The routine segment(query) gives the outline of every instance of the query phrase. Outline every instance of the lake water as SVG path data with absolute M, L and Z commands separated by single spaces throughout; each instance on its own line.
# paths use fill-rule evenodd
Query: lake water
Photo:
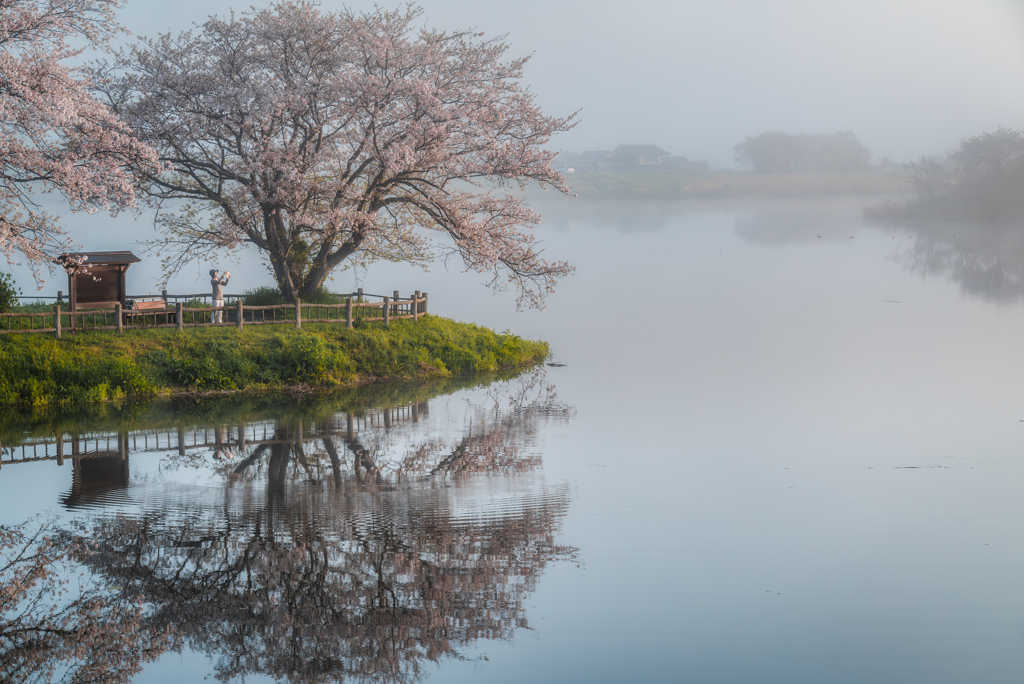
M 577 267 L 540 312 L 515 313 L 512 294 L 490 295 L 472 274 L 375 266 L 363 281 L 368 290 L 429 290 L 432 312 L 550 341 L 556 366 L 514 377 L 339 393 L 330 397 L 161 403 L 125 416 L 111 410 L 58 420 L 8 421 L 0 481 L 0 524 L 15 525 L 40 514 L 57 526 L 84 525 L 100 547 L 87 569 L 106 591 L 146 594 L 146 611 L 135 633 L 167 647 L 133 682 L 181 682 L 209 676 L 250 681 L 629 682 L 1017 682 L 1024 667 L 1024 500 L 1019 491 L 1024 478 L 1024 249 L 1016 232 L 966 226 L 893 228 L 861 220 L 864 198 L 659 204 L 570 202 L 542 205 L 546 252 Z M 54 461 L 59 432 L 64 466 Z M 40 446 L 8 447 L 17 438 Z

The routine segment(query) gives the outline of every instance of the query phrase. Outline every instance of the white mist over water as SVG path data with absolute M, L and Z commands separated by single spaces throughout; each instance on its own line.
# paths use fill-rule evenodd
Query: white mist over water
M 864 224 L 860 216 L 864 199 L 756 200 L 727 204 L 567 204 L 546 208 L 548 254 L 572 254 L 579 273 L 562 284 L 545 311 L 510 316 L 509 296 L 488 297 L 463 285 L 467 277 L 433 272 L 414 287 L 430 291 L 434 311 L 551 341 L 555 359 L 568 365 L 548 372 L 563 399 L 577 408 L 578 418 L 545 440 L 545 476 L 575 484 L 563 538 L 582 549 L 582 574 L 553 568 L 537 593 L 538 611 L 547 617 L 534 640 L 519 639 L 514 648 L 488 645 L 487 681 L 511 681 L 557 674 L 569 681 L 655 681 L 684 678 L 729 682 L 1012 681 L 1024 660 L 1018 645 L 1024 629 L 1024 547 L 1017 532 L 1024 506 L 1017 491 L 1024 469 L 1019 455 L 1024 441 L 1023 311 L 964 294 L 958 283 L 905 271 L 900 261 L 920 234 Z

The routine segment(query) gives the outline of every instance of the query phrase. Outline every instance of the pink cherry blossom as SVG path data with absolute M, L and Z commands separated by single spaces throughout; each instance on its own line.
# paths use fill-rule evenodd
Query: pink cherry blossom
M 37 194 L 56 191 L 63 195 L 73 212 L 105 210 L 115 213 L 135 200 L 132 178 L 125 165 L 156 171 L 156 154 L 134 138 L 129 128 L 89 92 L 95 83 L 85 69 L 63 63 L 82 54 L 87 47 L 105 48 L 109 39 L 120 30 L 113 13 L 120 0 L 0 0 L 0 247 L 10 264 L 16 264 L 17 252 L 24 256 L 39 282 L 39 266 L 73 245 L 58 215 L 41 207 Z
M 569 264 L 542 260 L 535 237 L 527 230 L 541 218 L 507 190 L 533 183 L 567 193 L 563 177 L 549 167 L 555 153 L 545 148 L 552 134 L 574 126 L 574 117 L 545 117 L 521 80 L 525 59 L 504 60 L 508 46 L 501 38 L 488 40 L 471 31 L 447 32 L 415 27 L 420 10 L 324 13 L 314 2 L 283 2 L 227 18 L 212 17 L 194 31 L 160 36 L 118 56 L 119 75 L 103 86 L 113 107 L 170 168 L 162 173 L 143 172 L 141 184 L 159 210 L 156 223 L 165 233 L 158 245 L 168 277 L 190 261 L 234 250 L 247 240 L 264 252 L 286 298 L 311 296 L 335 268 L 381 260 L 421 263 L 458 254 L 467 269 L 489 274 L 493 287 L 516 286 L 522 303 L 539 307 L 558 279 L 572 272 Z

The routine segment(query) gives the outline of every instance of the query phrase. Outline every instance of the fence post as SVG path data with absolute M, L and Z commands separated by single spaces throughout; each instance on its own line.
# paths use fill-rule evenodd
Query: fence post
M 54 304 L 54 326 L 55 330 L 54 334 L 56 339 L 62 339 L 61 318 L 61 310 L 59 304 Z
M 399 306 L 400 295 L 398 290 L 393 291 L 393 313 L 396 317 L 400 315 Z
M 427 291 L 422 293 L 423 301 L 423 309 L 422 313 L 426 314 L 427 312 L 428 314 L 428 295 Z
M 413 299 L 413 307 L 412 305 L 414 321 L 418 323 L 421 291 L 415 291 Z
M 239 331 L 243 329 L 244 314 L 243 316 L 243 299 L 236 299 L 237 319 L 236 326 Z
M 349 330 L 353 328 L 353 317 L 352 298 L 348 297 L 346 301 L 346 326 Z
M 166 289 L 162 289 L 161 292 L 161 296 L 164 302 L 164 304 L 166 307 L 168 298 L 167 291 Z
M 123 334 L 123 325 L 122 310 L 122 306 L 119 302 L 114 305 L 115 312 L 117 331 L 118 334 Z
M 63 291 L 58 291 L 57 294 L 57 300 L 58 304 L 63 303 Z
M 296 296 L 295 303 L 295 316 L 296 314 L 295 327 L 297 329 L 301 329 L 301 299 Z
M 180 301 L 176 303 L 175 307 L 177 323 L 177 328 L 179 332 L 183 331 L 184 326 L 183 315 L 183 305 Z
M 383 311 L 384 325 L 387 326 L 390 324 L 390 305 L 389 298 L 385 296 L 383 299 Z
M 359 287 L 357 290 L 357 294 L 358 300 L 359 302 L 363 302 L 364 292 L 363 288 Z

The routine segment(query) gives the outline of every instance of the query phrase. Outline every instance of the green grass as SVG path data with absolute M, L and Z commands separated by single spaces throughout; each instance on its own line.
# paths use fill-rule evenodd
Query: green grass
M 541 361 L 548 353 L 547 343 L 524 340 L 512 334 L 499 334 L 487 328 L 424 314 L 420 321 L 397 320 L 387 327 L 375 322 L 349 330 L 342 324 L 304 323 L 302 331 L 284 327 L 219 328 L 135 330 L 119 335 L 112 332 L 83 332 L 57 340 L 46 334 L 0 336 L 0 406 L 63 406 L 183 392 L 234 390 L 266 390 L 296 385 L 341 386 L 388 379 L 443 378 L 524 367 Z

